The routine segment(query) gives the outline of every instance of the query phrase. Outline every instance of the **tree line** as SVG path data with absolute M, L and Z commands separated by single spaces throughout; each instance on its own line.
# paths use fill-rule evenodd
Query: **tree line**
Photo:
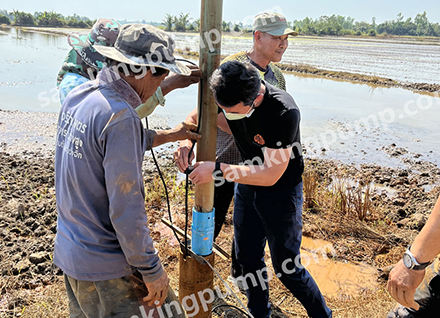
M 191 31 L 198 32 L 200 29 L 200 19 L 194 19 L 190 17 L 189 13 L 181 13 L 178 15 L 174 15 L 166 14 L 166 15 L 162 22 L 162 26 L 165 31 L 175 31 L 182 32 Z M 245 32 L 251 32 L 253 27 L 244 28 L 242 23 L 234 24 L 230 22 L 223 21 L 222 26 L 222 32 L 229 32 L 232 30 L 236 32 L 244 31 Z
M 388 20 L 379 24 L 376 23 L 376 18 L 373 17 L 371 23 L 363 21 L 357 21 L 353 18 L 338 15 L 324 16 L 314 19 L 307 17 L 302 20 L 295 20 L 288 23 L 291 28 L 305 35 L 331 35 L 335 36 L 354 35 L 367 35 L 371 36 L 382 35 L 434 36 L 440 37 L 440 23 L 429 22 L 426 11 L 413 18 L 406 18 L 400 12 L 394 20 Z M 53 11 L 36 12 L 32 14 L 16 10 L 9 12 L 5 10 L 0 10 L 0 24 L 15 25 L 34 26 L 69 27 L 76 28 L 90 28 L 96 20 L 91 20 L 87 17 L 80 16 L 76 14 L 65 17 L 61 14 Z M 184 32 L 189 31 L 198 32 L 200 28 L 200 19 L 194 19 L 190 17 L 189 13 L 182 13 L 175 15 L 166 14 L 161 24 L 156 23 L 152 23 L 153 25 L 160 26 L 167 31 L 175 31 Z M 235 23 L 223 21 L 222 26 L 222 32 L 240 32 L 244 33 L 253 31 L 251 26 L 245 26 L 241 23 Z M 124 20 L 122 24 L 129 23 Z M 145 23 L 144 19 L 141 23 Z
M 322 16 L 316 19 L 312 19 L 308 17 L 302 20 L 295 20 L 289 25 L 300 33 L 307 35 L 368 35 L 372 36 L 381 35 L 397 35 L 420 36 L 433 36 L 440 37 L 440 24 L 429 22 L 426 11 L 421 14 L 417 14 L 413 20 L 411 17 L 405 19 L 402 13 L 398 14 L 396 19 L 383 22 L 384 23 L 376 24 L 376 18 L 372 17 L 372 22 L 370 23 L 364 21 L 358 22 L 354 18 L 337 15 L 327 16 Z
M 426 12 L 416 15 L 415 19 L 409 18 L 405 19 L 402 13 L 398 13 L 396 20 L 389 20 L 379 24 L 376 23 L 376 18 L 373 17 L 371 23 L 363 21 L 357 21 L 353 18 L 338 15 L 324 16 L 314 19 L 307 17 L 302 20 L 295 20 L 288 23 L 291 28 L 305 35 L 331 35 L 335 36 L 354 35 L 360 36 L 365 35 L 371 36 L 382 35 L 433 36 L 440 37 L 440 24 L 430 22 Z M 178 31 L 182 32 L 189 31 L 199 31 L 200 25 L 200 19 L 194 20 L 187 14 L 181 13 L 175 16 L 167 13 L 162 22 L 163 28 L 167 31 Z M 245 26 L 241 23 L 235 23 L 222 21 L 222 32 L 239 32 L 244 33 L 252 31 L 252 25 Z
M 76 14 L 69 16 L 65 17 L 61 14 L 53 11 L 36 12 L 33 14 L 16 10 L 9 12 L 5 10 L 0 10 L 0 24 L 14 25 L 21 26 L 40 26 L 61 27 L 84 28 L 91 28 L 96 21 L 97 20 L 91 20 L 87 17 L 80 16 Z

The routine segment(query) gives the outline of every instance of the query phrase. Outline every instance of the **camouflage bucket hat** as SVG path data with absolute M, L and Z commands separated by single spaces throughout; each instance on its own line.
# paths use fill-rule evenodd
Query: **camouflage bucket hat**
M 103 56 L 95 50 L 94 45 L 97 44 L 107 46 L 113 46 L 118 36 L 121 25 L 116 20 L 100 18 L 93 26 L 88 35 L 73 33 L 68 36 L 68 43 L 73 48 L 86 64 L 97 69 L 102 69 L 105 57 Z
M 176 61 L 173 55 L 175 43 L 173 39 L 168 34 L 161 30 L 152 26 L 144 24 L 129 24 L 122 26 L 114 47 L 95 45 L 94 48 L 104 56 L 116 61 L 137 66 L 141 66 L 160 67 L 179 74 L 186 75 L 190 75 L 191 71 L 188 67 L 181 63 Z
M 288 35 L 297 36 L 298 34 L 297 32 L 289 28 L 288 27 L 286 18 L 281 14 L 273 12 L 265 12 L 255 16 L 253 26 L 253 31 L 258 31 L 267 33 L 271 35 L 276 36 Z

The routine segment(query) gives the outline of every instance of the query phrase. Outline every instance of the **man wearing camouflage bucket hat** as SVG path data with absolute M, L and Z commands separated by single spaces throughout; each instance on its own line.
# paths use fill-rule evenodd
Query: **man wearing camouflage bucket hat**
M 273 63 L 281 61 L 282 57 L 288 46 L 288 36 L 298 36 L 298 33 L 289 28 L 286 19 L 282 14 L 273 12 L 264 12 L 254 16 L 253 31 L 253 46 L 250 50 L 237 53 L 227 57 L 221 62 L 223 64 L 229 61 L 239 61 L 245 63 L 251 63 L 259 72 L 261 78 L 266 82 L 282 90 L 286 90 L 286 84 L 285 79 L 280 69 Z M 225 182 L 224 184 L 215 188 L 214 201 L 214 206 L 216 211 L 215 226 L 215 238 L 219 235 L 231 202 L 234 195 L 234 182 Z M 238 164 L 243 161 L 234 140 L 233 136 L 219 128 L 217 131 L 217 161 L 230 164 Z M 175 152 L 176 163 L 181 171 L 184 171 L 188 165 L 188 154 L 192 144 L 189 140 L 181 141 L 179 147 Z M 239 278 L 242 274 L 241 268 L 235 257 L 235 245 L 232 241 L 232 250 L 231 275 L 227 279 L 242 289 Z M 186 120 L 193 123 L 197 122 L 197 108 L 188 115 Z M 224 117 L 219 117 L 219 124 L 227 124 Z
M 144 129 L 135 108 L 149 99 L 170 71 L 186 76 L 191 74 L 191 70 L 175 60 L 173 53 L 174 41 L 164 32 L 154 27 L 142 24 L 122 25 L 114 47 L 95 45 L 96 51 L 106 58 L 106 66 L 99 72 L 95 81 L 88 81 L 70 92 L 62 106 L 58 122 L 55 161 L 55 182 L 58 219 L 54 253 L 54 262 L 64 273 L 71 317 L 158 317 L 163 317 L 160 307 L 165 300 L 171 301 L 173 317 L 185 317 L 184 311 L 173 300 L 173 294 L 168 286 L 169 280 L 155 249 L 149 232 L 145 204 L 145 191 L 142 173 L 143 156 L 146 150 L 166 143 L 188 138 L 196 140 L 201 137 L 194 133 L 195 125 L 183 123 L 170 130 L 158 131 Z
M 99 18 L 88 34 L 71 33 L 68 37 L 68 43 L 72 48 L 65 60 L 57 78 L 57 84 L 59 88 L 60 102 L 63 103 L 68 93 L 73 89 L 91 79 L 95 79 L 98 71 L 104 67 L 106 58 L 95 49 L 93 45 L 113 46 L 118 36 L 121 24 L 113 19 Z M 136 109 L 141 118 L 146 117 L 152 113 L 158 105 L 165 106 L 165 101 L 164 96 L 175 89 L 184 88 L 194 83 L 198 83 L 201 77 L 201 71 L 197 68 L 192 68 L 192 72 L 191 76 L 179 76 L 181 75 L 170 76 L 165 79 L 151 98 Z
M 68 43 L 72 48 L 69 52 L 57 76 L 57 84 L 59 88 L 60 100 L 62 105 L 68 93 L 76 87 L 92 79 L 95 79 L 98 71 L 102 69 L 105 58 L 92 47 L 96 42 L 102 45 L 113 46 L 119 33 L 120 24 L 115 20 L 112 19 L 100 18 L 93 26 L 88 35 L 83 34 L 73 33 L 68 36 Z

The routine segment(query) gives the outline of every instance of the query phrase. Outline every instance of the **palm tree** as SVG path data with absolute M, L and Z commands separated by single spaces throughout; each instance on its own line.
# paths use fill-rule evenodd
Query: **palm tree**
M 187 26 L 191 19 L 189 16 L 189 13 L 185 14 L 181 12 L 178 18 L 176 18 L 175 27 L 177 32 L 178 31 L 185 32 L 187 28 Z
M 165 25 L 165 30 L 167 31 L 171 31 L 175 22 L 176 18 L 176 17 L 169 14 L 166 14 L 165 18 L 163 20 L 162 24 Z

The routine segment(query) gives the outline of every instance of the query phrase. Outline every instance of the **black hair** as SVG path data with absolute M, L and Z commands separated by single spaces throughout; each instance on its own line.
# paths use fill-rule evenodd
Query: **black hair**
M 238 61 L 230 61 L 221 65 L 218 69 L 214 71 L 209 81 L 211 89 L 218 104 L 225 107 L 231 107 L 241 102 L 246 106 L 252 104 L 252 103 L 258 95 L 261 85 L 261 78 L 256 68 L 249 63 L 242 63 Z
M 168 69 L 163 68 L 156 66 L 139 66 L 131 64 L 129 64 L 121 62 L 108 58 L 106 60 L 106 65 L 109 67 L 115 67 L 119 72 L 124 74 L 126 76 L 131 76 L 131 77 L 144 75 L 151 69 L 153 76 L 161 76 L 169 71 Z

